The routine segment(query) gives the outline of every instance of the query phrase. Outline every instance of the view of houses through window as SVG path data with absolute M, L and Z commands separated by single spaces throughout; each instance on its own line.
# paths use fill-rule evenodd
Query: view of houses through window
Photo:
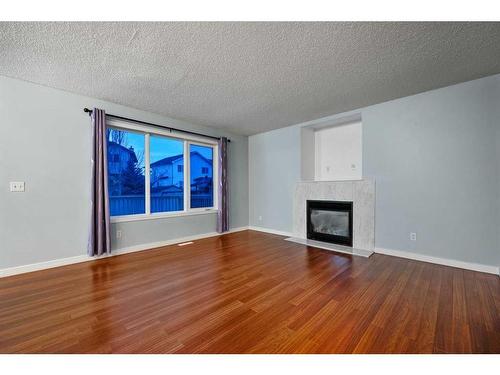
M 191 200 L 191 208 L 209 207 L 213 206 L 213 148 L 199 145 L 191 144 L 190 147 L 190 169 L 191 191 L 190 198 Z
M 107 131 L 108 140 L 107 145 L 108 167 L 108 186 L 110 205 L 110 212 L 111 216 L 122 215 L 141 214 L 145 214 L 145 183 L 144 168 L 145 138 L 144 134 L 122 131 L 108 128 Z
M 184 199 L 184 156 L 183 152 L 184 146 L 184 142 L 180 140 L 160 136 L 150 135 L 150 182 L 151 212 L 161 212 L 182 211 Z
M 186 141 L 152 134 L 148 137 L 143 133 L 112 128 L 108 128 L 107 133 L 108 159 L 108 181 L 111 216 L 117 216 L 180 211 L 184 211 L 184 185 L 187 178 L 184 165 L 189 165 L 189 187 L 190 197 L 187 208 L 208 208 L 214 206 L 213 187 L 213 147 L 209 145 L 201 145 L 188 143 L 189 155 L 189 162 L 184 152 L 184 145 Z M 148 158 L 145 159 L 146 143 L 149 138 L 149 168 L 145 165 Z M 146 172 L 149 169 L 149 195 L 146 189 Z M 149 198 L 149 213 L 146 202 Z

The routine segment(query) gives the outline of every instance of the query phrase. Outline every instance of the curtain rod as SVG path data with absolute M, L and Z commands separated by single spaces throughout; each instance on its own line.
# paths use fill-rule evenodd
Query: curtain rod
M 151 126 L 157 127 L 169 130 L 169 131 L 173 131 L 185 133 L 198 136 L 219 140 L 220 138 L 221 137 L 211 136 L 186 130 L 165 126 L 134 119 L 129 118 L 106 113 L 106 116 L 128 121 L 130 121 L 146 125 Z M 92 113 L 94 111 L 88 108 L 84 108 L 83 111 L 89 114 L 89 117 Z M 231 142 L 230 138 L 226 141 Z

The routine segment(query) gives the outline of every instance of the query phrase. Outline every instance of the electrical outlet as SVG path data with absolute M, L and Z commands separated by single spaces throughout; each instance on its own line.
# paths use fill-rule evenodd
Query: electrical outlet
M 13 192 L 24 192 L 25 190 L 25 182 L 19 181 L 15 182 L 10 182 L 10 191 Z
M 259 216 L 258 219 L 260 221 L 262 221 L 262 216 Z
M 122 230 L 117 230 L 116 233 L 116 238 L 118 239 L 122 237 Z
M 411 232 L 410 235 L 410 240 L 412 241 L 416 241 L 417 239 L 417 233 Z

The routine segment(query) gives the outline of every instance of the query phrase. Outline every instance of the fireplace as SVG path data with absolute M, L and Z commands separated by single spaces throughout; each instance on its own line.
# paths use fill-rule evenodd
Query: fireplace
M 344 201 L 335 201 L 307 200 L 307 210 L 306 214 L 307 220 L 307 238 L 309 239 L 332 243 L 352 247 L 353 241 L 353 203 Z

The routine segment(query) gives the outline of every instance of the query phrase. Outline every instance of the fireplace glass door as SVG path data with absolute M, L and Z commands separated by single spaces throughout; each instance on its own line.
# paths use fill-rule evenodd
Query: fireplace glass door
M 307 201 L 307 237 L 311 239 L 344 245 L 352 246 L 352 202 L 324 201 Z

